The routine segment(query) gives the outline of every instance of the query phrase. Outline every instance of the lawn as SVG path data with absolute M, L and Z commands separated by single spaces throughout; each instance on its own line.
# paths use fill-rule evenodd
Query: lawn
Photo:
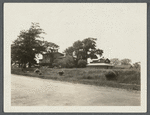
M 37 68 L 26 68 L 25 72 L 21 71 L 21 68 L 12 68 L 11 73 L 14 74 L 28 76 L 33 77 L 37 77 L 45 79 L 51 79 L 55 80 L 71 82 L 76 83 L 88 84 L 92 85 L 101 86 L 106 86 L 110 87 L 119 88 L 130 90 L 140 90 L 140 71 L 133 69 L 100 69 L 82 68 L 73 68 L 69 69 L 65 68 L 58 69 L 43 67 L 42 67 L 38 69 L 40 69 L 42 73 L 42 75 L 41 75 L 34 73 L 34 70 Z M 117 75 L 115 80 L 108 80 L 105 75 L 112 71 L 118 74 L 115 75 Z M 61 71 L 65 71 L 63 75 L 60 75 L 57 73 Z

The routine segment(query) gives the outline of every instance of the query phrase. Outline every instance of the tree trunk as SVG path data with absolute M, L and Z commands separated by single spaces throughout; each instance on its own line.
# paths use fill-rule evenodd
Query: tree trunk
M 49 67 L 52 67 L 53 59 L 53 52 L 49 53 L 50 62 L 49 63 Z
M 23 68 L 26 68 L 26 63 L 24 63 L 23 66 Z
M 22 66 L 22 71 L 25 72 L 26 64 L 23 63 Z
M 29 66 L 27 67 L 31 68 L 31 63 L 29 61 Z

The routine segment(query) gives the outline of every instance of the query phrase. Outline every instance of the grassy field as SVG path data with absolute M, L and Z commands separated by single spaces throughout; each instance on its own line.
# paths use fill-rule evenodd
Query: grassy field
M 37 68 L 26 68 L 25 72 L 21 71 L 21 69 L 19 68 L 12 68 L 12 69 L 11 73 L 14 74 L 27 76 L 43 78 L 44 79 L 51 79 L 55 80 L 71 82 L 76 83 L 88 84 L 92 85 L 101 86 L 106 86 L 110 87 L 126 89 L 131 90 L 140 90 L 140 71 L 132 69 L 97 69 L 81 68 L 63 69 L 55 69 L 51 68 L 41 67 L 40 69 L 42 73 L 42 75 L 41 75 L 34 73 L 34 70 Z M 108 80 L 105 75 L 112 71 L 118 74 L 117 75 L 115 80 Z M 64 72 L 64 74 L 62 76 L 57 73 L 63 70 Z

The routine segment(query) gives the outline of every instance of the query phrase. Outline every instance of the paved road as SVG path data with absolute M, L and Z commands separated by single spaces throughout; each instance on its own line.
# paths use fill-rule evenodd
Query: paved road
M 133 91 L 129 91 L 107 87 L 101 87 L 88 85 L 80 84 L 74 84 L 66 82 L 55 81 L 46 79 L 44 79 L 29 77 L 14 75 L 12 75 L 11 84 L 11 102 L 12 106 L 139 106 L 140 104 L 140 92 Z

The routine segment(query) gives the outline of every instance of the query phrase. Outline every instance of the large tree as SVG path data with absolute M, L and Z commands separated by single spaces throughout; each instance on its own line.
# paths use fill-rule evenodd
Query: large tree
M 67 56 L 68 55 L 72 56 L 74 51 L 74 47 L 73 46 L 69 46 L 71 47 L 66 48 L 64 52 L 64 54 L 65 52 Z
M 83 59 L 87 61 L 87 58 L 95 58 L 96 55 L 100 55 L 100 57 L 103 53 L 103 50 L 99 49 L 96 48 L 96 40 L 98 39 L 94 38 L 87 38 L 81 41 L 79 40 L 73 43 L 73 46 L 70 47 L 65 50 L 64 52 L 69 55 L 75 55 L 77 61 L 81 59 Z
M 40 35 L 45 33 L 40 27 L 38 23 L 32 23 L 31 28 L 30 26 L 29 30 L 25 30 L 21 31 L 19 36 L 18 37 L 13 43 L 11 46 L 11 56 L 12 56 L 11 58 L 13 62 L 18 62 L 20 64 L 24 65 L 28 63 L 29 63 L 29 66 L 31 66 L 31 64 L 35 63 L 35 57 L 36 59 L 35 55 L 39 53 L 40 53 L 46 49 L 44 49 L 41 39 L 43 38 Z

